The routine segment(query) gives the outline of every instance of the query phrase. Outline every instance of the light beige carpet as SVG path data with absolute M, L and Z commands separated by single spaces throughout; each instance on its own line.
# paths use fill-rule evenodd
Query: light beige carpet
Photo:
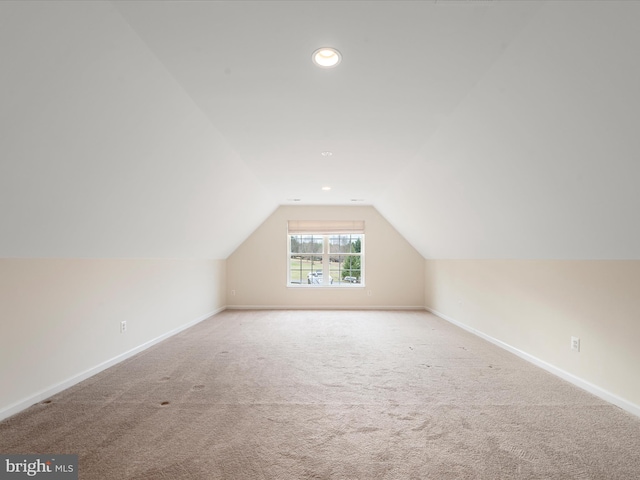
M 496 347 L 424 312 L 272 311 L 224 312 L 58 395 L 0 423 L 0 453 L 79 453 L 80 479 L 602 479 L 640 479 L 640 419 L 602 401 Z

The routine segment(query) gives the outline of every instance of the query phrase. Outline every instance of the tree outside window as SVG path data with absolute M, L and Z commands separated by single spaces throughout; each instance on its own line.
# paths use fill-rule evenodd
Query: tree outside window
M 301 234 L 297 235 L 289 235 L 289 256 L 288 285 L 327 286 L 346 287 L 363 284 L 364 272 L 363 264 L 364 258 L 363 246 L 364 234 Z

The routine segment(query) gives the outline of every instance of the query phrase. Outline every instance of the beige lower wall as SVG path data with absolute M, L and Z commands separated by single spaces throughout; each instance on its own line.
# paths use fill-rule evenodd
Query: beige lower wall
M 0 386 L 0 413 L 10 411 L 12 407 L 123 354 L 144 344 L 224 307 L 225 301 L 226 260 L 108 259 L 0 259 Z M 128 331 L 122 335 L 119 329 L 121 320 L 127 320 Z
M 425 306 L 567 372 L 635 405 L 640 405 L 640 376 L 637 369 L 640 364 L 640 261 L 488 260 L 425 260 Z M 570 336 L 580 337 L 581 348 L 579 353 L 570 349 Z
M 252 307 L 291 308 L 422 308 L 424 304 L 424 259 L 373 207 L 325 206 L 280 206 L 227 260 L 227 304 L 231 307 L 248 308 Z M 365 287 L 344 288 L 332 287 L 287 287 L 287 224 L 287 220 L 365 220 Z

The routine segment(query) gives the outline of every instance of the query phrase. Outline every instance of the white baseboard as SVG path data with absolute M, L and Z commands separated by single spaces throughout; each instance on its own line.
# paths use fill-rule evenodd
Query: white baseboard
M 84 380 L 116 364 L 121 362 L 146 349 L 212 316 L 225 310 L 227 307 L 221 307 L 187 323 L 117 356 L 52 386 L 46 388 L 28 397 L 0 410 L 0 420 L 2 420 L 16 414 L 23 410 Z
M 333 306 L 321 305 L 317 306 L 307 305 L 302 306 L 248 305 L 230 305 L 215 310 L 195 319 L 188 323 L 170 331 L 143 344 L 59 383 L 42 390 L 22 400 L 0 410 L 0 420 L 7 418 L 98 373 L 133 356 L 138 353 L 206 319 L 227 309 L 232 310 L 375 310 L 425 310 L 475 335 L 488 341 L 549 372 L 610 403 L 615 405 L 640 418 L 640 406 L 626 400 L 606 390 L 527 353 L 471 327 L 429 307 L 417 306 Z
M 383 311 L 390 310 L 414 310 L 423 311 L 425 306 L 386 306 L 382 305 L 368 306 L 359 305 L 355 306 L 341 305 L 306 305 L 227 305 L 227 310 L 379 310 Z
M 626 400 L 600 387 L 527 353 L 471 327 L 429 307 L 423 307 L 429 312 L 479 337 L 484 339 L 497 346 L 506 350 L 531 363 L 547 371 L 604 400 L 619 407 L 635 416 L 640 417 L 640 406 Z

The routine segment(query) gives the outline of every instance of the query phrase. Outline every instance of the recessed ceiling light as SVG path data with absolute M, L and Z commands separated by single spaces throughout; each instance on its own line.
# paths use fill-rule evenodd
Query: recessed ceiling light
M 329 151 L 325 151 L 321 152 L 321 154 L 323 157 L 329 157 L 333 156 L 333 152 Z
M 351 202 L 360 202 L 364 201 L 364 199 L 351 199 Z
M 328 47 L 324 47 L 315 51 L 312 56 L 313 61 L 317 66 L 328 68 L 337 66 L 341 60 L 341 55 L 336 49 Z
M 323 191 L 327 191 L 331 190 L 331 187 L 329 186 L 323 186 L 322 189 Z
M 286 200 L 288 201 L 297 202 L 301 201 L 301 199 L 299 198 L 290 198 Z

